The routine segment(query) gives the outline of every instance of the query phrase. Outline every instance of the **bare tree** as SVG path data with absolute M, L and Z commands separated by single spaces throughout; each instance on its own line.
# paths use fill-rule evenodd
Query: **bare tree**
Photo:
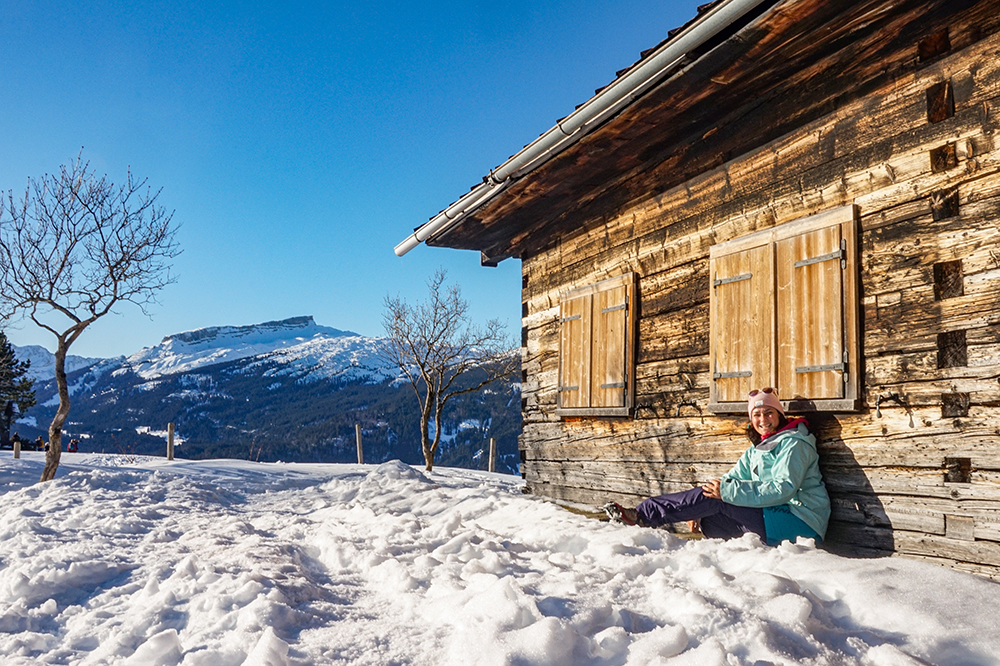
M 147 187 L 145 179 L 135 180 L 129 170 L 125 184 L 116 187 L 106 176 L 98 177 L 80 157 L 69 166 L 61 166 L 59 174 L 29 180 L 23 198 L 16 200 L 11 190 L 0 201 L 0 323 L 24 317 L 56 336 L 55 373 L 60 403 L 49 429 L 50 444 L 41 481 L 53 479 L 60 460 L 62 428 L 71 407 L 64 362 L 69 349 L 88 326 L 109 313 L 120 303 L 135 303 L 146 315 L 148 306 L 155 303 L 156 292 L 174 281 L 169 261 L 179 254 L 171 212 L 156 204 L 160 192 Z
M 429 300 L 411 305 L 399 297 L 385 297 L 383 323 L 387 335 L 381 347 L 381 356 L 399 368 L 415 392 L 421 409 L 420 424 L 421 444 L 427 470 L 431 471 L 442 437 L 442 415 L 447 402 L 457 395 L 474 392 L 495 381 L 509 377 L 518 369 L 519 361 L 516 345 L 506 334 L 506 326 L 497 319 L 491 320 L 481 327 L 472 325 L 468 317 L 469 303 L 462 298 L 459 286 L 444 287 L 446 272 L 440 268 L 428 282 Z M 459 378 L 477 370 L 481 372 L 471 384 L 458 383 Z M 434 436 L 430 439 L 429 426 L 433 418 Z

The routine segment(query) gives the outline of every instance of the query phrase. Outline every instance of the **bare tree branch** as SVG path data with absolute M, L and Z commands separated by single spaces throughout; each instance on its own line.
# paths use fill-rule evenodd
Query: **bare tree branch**
M 124 185 L 115 186 L 106 176 L 98 177 L 79 156 L 71 165 L 61 167 L 59 173 L 29 180 L 24 195 L 18 200 L 10 190 L 0 201 L 0 323 L 24 317 L 56 336 L 55 365 L 60 404 L 49 430 L 50 445 L 42 480 L 53 478 L 60 458 L 62 428 L 71 406 L 66 382 L 65 359 L 69 348 L 92 323 L 110 313 L 121 303 L 133 303 L 147 316 L 159 290 L 175 281 L 171 271 L 171 260 L 179 254 L 173 215 L 157 203 L 160 191 L 152 191 L 145 180 L 135 180 L 129 170 Z

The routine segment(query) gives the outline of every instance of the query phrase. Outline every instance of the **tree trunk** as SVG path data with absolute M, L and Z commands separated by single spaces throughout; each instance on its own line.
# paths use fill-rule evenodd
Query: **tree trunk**
M 61 439 L 62 427 L 70 410 L 70 399 L 65 368 L 65 360 L 68 348 L 64 340 L 60 338 L 55 355 L 55 374 L 60 402 L 57 411 L 49 428 L 49 447 L 46 453 L 46 461 L 40 481 L 45 482 L 53 479 L 59 464 L 61 455 Z
M 434 439 L 429 448 L 429 455 L 425 453 L 425 459 L 428 463 L 426 468 L 428 472 L 432 471 L 434 459 L 439 448 L 443 432 L 442 411 L 442 406 L 440 402 L 440 393 L 435 392 L 434 397 L 434 412 L 435 434 Z
M 425 405 L 422 406 L 420 422 L 421 446 L 425 462 L 426 471 L 430 472 L 433 468 L 434 456 L 434 452 L 429 441 L 429 434 L 428 430 L 430 413 L 429 405 L 431 404 L 431 395 L 429 392 L 425 399 Z

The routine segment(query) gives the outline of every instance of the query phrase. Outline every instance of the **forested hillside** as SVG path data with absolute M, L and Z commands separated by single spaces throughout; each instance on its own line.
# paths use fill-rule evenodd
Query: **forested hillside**
M 70 377 L 70 383 L 85 386 L 73 397 L 67 437 L 80 437 L 82 450 L 140 454 L 164 452 L 167 423 L 175 422 L 178 457 L 195 458 L 227 457 L 265 461 L 350 462 L 356 461 L 355 423 L 362 425 L 365 462 L 381 462 L 396 458 L 415 465 L 421 463 L 417 403 L 409 384 L 386 381 L 375 384 L 329 380 L 298 382 L 293 378 L 274 379 L 275 364 L 247 370 L 247 359 L 208 368 L 197 373 L 169 375 L 147 382 L 125 368 L 106 374 L 87 369 Z M 517 384 L 507 383 L 455 398 L 448 406 L 446 439 L 436 463 L 451 466 L 485 469 L 489 436 L 498 439 L 498 471 L 517 472 L 517 438 L 520 428 L 520 396 Z M 55 410 L 54 381 L 36 386 L 40 405 L 29 412 L 39 426 L 38 430 L 20 424 L 21 436 L 41 434 Z
M 424 462 L 420 451 L 418 403 L 409 384 L 393 381 L 394 373 L 372 353 L 374 339 L 316 326 L 309 317 L 251 327 L 209 329 L 167 337 L 162 344 L 125 358 L 103 360 L 68 376 L 73 402 L 63 441 L 78 437 L 81 451 L 145 454 L 165 453 L 167 423 L 175 423 L 176 456 L 197 459 L 224 457 L 265 461 L 356 462 L 355 424 L 361 424 L 365 462 L 377 463 L 396 458 L 415 465 Z M 490 436 L 498 442 L 498 471 L 518 473 L 517 437 L 520 431 L 520 385 L 511 381 L 454 398 L 447 407 L 444 440 L 435 464 L 485 470 Z M 36 381 L 38 403 L 16 427 L 23 439 L 43 436 L 58 404 L 54 380 Z M 248 343 L 261 353 L 248 353 Z

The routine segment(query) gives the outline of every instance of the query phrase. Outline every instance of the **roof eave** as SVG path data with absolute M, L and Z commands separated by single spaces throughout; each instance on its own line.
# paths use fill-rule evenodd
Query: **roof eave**
M 574 144 L 621 111 L 665 78 L 689 61 L 689 55 L 727 30 L 749 13 L 764 4 L 773 4 L 774 0 L 722 0 L 637 63 L 542 135 L 488 174 L 481 183 L 422 225 L 395 247 L 395 254 L 402 256 L 421 243 L 440 237 L 504 191 L 509 184 L 522 178 Z M 495 264 L 496 260 L 483 256 L 483 264 Z

